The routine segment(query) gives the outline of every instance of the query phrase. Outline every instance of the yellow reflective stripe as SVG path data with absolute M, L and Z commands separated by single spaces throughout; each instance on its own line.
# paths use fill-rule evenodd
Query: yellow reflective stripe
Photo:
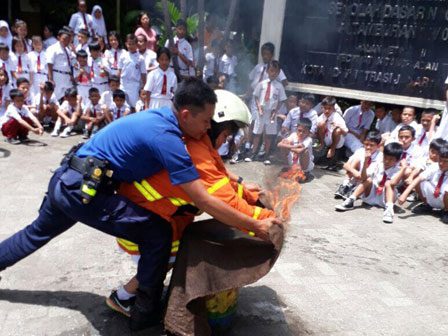
M 242 185 L 240 184 L 238 184 L 238 189 L 237 193 L 238 191 L 238 196 L 239 198 L 243 198 L 243 189 L 244 189 Z
M 171 253 L 175 253 L 178 252 L 179 248 L 180 247 L 174 247 L 171 249 Z
M 254 213 L 253 216 L 254 219 L 258 219 L 259 216 L 261 212 L 261 208 L 259 207 L 255 207 Z
M 173 247 L 178 246 L 180 245 L 180 241 L 178 240 L 174 241 L 173 240 L 172 245 Z
M 168 198 L 171 202 L 174 205 L 178 207 L 189 204 L 188 202 L 180 198 L 168 197 Z M 194 203 L 189 203 L 192 204 Z
M 208 193 L 211 194 L 215 193 L 216 191 L 225 185 L 230 182 L 229 178 L 225 177 L 210 187 L 208 189 Z
M 85 183 L 82 187 L 82 192 L 83 192 L 93 197 L 96 195 L 96 190 L 94 189 L 89 188 Z
M 123 247 L 127 250 L 130 251 L 139 251 L 138 246 L 138 245 L 134 243 L 127 240 L 121 238 L 117 238 L 117 242 Z
M 159 200 L 163 198 L 163 196 L 156 191 L 146 180 L 143 180 L 141 183 L 144 188 L 156 199 L 154 200 Z
M 251 236 L 255 236 L 255 233 L 253 232 L 249 232 L 247 233 Z
M 133 182 L 134 185 L 140 192 L 148 201 L 153 202 L 156 200 L 151 194 L 149 194 L 143 186 L 137 182 Z

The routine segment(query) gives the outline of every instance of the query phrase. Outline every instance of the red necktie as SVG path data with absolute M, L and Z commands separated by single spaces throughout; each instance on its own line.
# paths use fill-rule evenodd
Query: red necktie
M 401 158 L 402 160 L 407 158 L 407 152 L 403 152 Z
M 325 135 L 328 136 L 329 134 L 329 129 L 328 125 L 329 121 L 327 119 L 326 124 Z
M 37 72 L 40 72 L 41 70 L 41 66 L 40 55 L 38 55 L 37 62 Z
M 71 74 L 73 75 L 71 65 L 70 57 L 65 47 L 63 45 L 62 47 L 66 55 L 68 63 L 68 66 L 70 69 Z
M 81 83 L 88 83 L 89 79 L 87 74 L 84 72 L 81 74 Z
M 18 73 L 23 73 L 22 63 L 20 54 L 18 57 Z
M 121 115 L 121 109 L 119 108 L 117 108 L 117 119 L 119 119 Z
M 0 87 L 0 106 L 2 106 L 3 100 L 3 89 L 4 88 Z
M 167 91 L 167 79 L 166 74 L 164 74 L 163 83 L 161 95 L 162 93 L 162 95 L 166 95 Z
M 24 52 L 27 53 L 28 51 L 27 42 L 26 44 L 26 39 L 24 38 L 22 39 L 24 46 Z
M 422 143 L 426 137 L 426 132 L 424 132 L 423 136 L 421 138 L 418 143 L 419 147 L 420 145 L 421 147 Z
M 440 196 L 441 192 L 441 186 L 442 186 L 445 174 L 445 171 L 442 172 L 437 185 L 434 192 L 434 197 L 437 198 Z
M 82 13 L 84 23 L 85 27 L 85 29 L 89 30 L 88 27 L 86 17 L 84 13 Z
M 371 165 L 372 159 L 370 156 L 367 163 L 367 168 Z
M 384 186 L 386 182 L 387 178 L 386 172 L 384 172 L 383 175 L 383 177 L 378 186 L 376 191 L 378 195 L 381 195 L 383 192 Z
M 113 67 L 116 68 L 117 68 L 117 51 L 116 50 L 114 56 L 114 60 Z
M 271 81 L 269 81 L 268 84 L 264 99 L 264 103 L 265 102 L 269 101 L 271 92 Z
M 3 69 L 5 70 L 6 68 L 6 63 L 4 62 L 3 61 L 2 68 Z
M 90 78 L 93 79 L 94 77 L 94 60 L 92 63 L 90 74 Z
M 96 109 L 94 106 L 93 111 L 93 117 L 96 118 Z
M 363 113 L 361 110 L 361 114 L 360 114 L 358 123 L 357 127 L 358 129 L 361 125 L 363 117 Z
M 258 83 L 262 81 L 263 79 L 266 68 L 266 66 L 263 66 L 263 69 L 261 73 L 259 78 Z
M 293 155 L 293 164 L 297 164 L 298 162 L 298 155 L 299 154 L 295 153 Z

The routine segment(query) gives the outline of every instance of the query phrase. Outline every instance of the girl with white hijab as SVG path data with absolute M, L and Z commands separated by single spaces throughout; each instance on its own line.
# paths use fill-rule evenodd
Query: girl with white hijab
M 95 5 L 92 10 L 91 17 L 92 15 L 93 24 L 92 26 L 93 30 L 97 36 L 102 36 L 105 42 L 107 43 L 107 34 L 105 22 L 103 14 L 102 9 L 99 5 Z
M 12 35 L 7 22 L 3 20 L 0 20 L 0 43 L 2 43 L 6 44 L 9 48 L 11 51 L 12 49 Z

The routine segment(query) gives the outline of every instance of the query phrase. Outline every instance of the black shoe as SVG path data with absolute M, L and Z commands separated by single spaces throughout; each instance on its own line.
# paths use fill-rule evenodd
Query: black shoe
M 127 300 L 120 300 L 117 295 L 117 291 L 113 291 L 110 295 L 106 300 L 106 304 L 112 309 L 123 314 L 128 317 L 132 316 L 131 315 L 131 309 L 135 302 L 135 297 L 133 297 Z
M 161 300 L 162 293 L 162 289 L 147 288 L 143 288 L 140 286 L 138 290 L 136 300 L 134 306 L 132 307 L 130 321 L 130 327 L 131 331 L 138 331 L 146 329 L 155 326 L 162 324 L 162 317 L 163 319 Z
M 19 141 L 23 143 L 29 142 L 31 140 L 26 136 L 19 136 Z
M 337 199 L 345 199 L 347 198 L 346 195 L 348 192 L 350 188 L 348 185 L 343 185 L 341 184 L 338 189 L 334 194 L 334 198 Z
M 442 211 L 441 221 L 445 224 L 448 224 L 448 211 L 444 211 L 446 210 Z
M 422 203 L 417 206 L 413 208 L 411 212 L 415 214 L 427 214 L 432 212 L 432 207 L 429 205 L 425 203 Z
M 21 143 L 21 141 L 17 139 L 13 138 L 8 138 L 7 137 L 6 142 L 13 145 L 17 145 Z

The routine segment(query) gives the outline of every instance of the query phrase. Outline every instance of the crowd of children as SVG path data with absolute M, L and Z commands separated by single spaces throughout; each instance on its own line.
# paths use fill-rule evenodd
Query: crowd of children
M 342 111 L 334 97 L 322 97 L 319 102 L 313 94 L 303 94 L 300 98 L 295 94 L 286 95 L 288 82 L 279 62 L 274 60 L 275 48 L 271 42 L 261 46 L 261 61 L 247 76 L 247 90 L 239 85 L 237 73 L 238 60 L 232 40 L 224 40 L 220 34 L 205 46 L 204 68 L 201 76 L 212 88 L 224 88 L 244 95 L 252 114 L 252 125 L 245 131 L 231 136 L 220 150 L 221 155 L 231 155 L 230 163 L 260 161 L 267 165 L 271 164 L 277 147 L 276 159 L 285 164 L 300 166 L 308 178 L 315 166 L 315 157 L 322 156 L 329 160 L 328 170 L 338 170 L 337 158 L 341 153 L 351 155 L 343 167 L 347 172 L 334 197 L 344 200 L 335 210 L 342 211 L 353 209 L 356 199 L 384 208 L 383 221 L 389 223 L 393 221 L 395 203 L 420 200 L 421 204 L 413 209 L 418 213 L 429 213 L 433 208 L 443 210 L 442 221 L 448 223 L 448 178 L 445 173 L 448 168 L 448 111 L 441 118 L 436 111 L 423 110 L 417 123 L 416 108 L 390 106 L 365 100 Z M 197 53 L 189 42 L 186 22 L 180 19 L 176 25 L 174 43 L 170 45 L 169 41 L 155 52 L 147 48 L 147 37 L 143 34 L 136 36 L 129 33 L 124 40 L 124 48 L 119 34 L 114 31 L 106 32 L 101 7 L 95 6 L 91 15 L 87 14 L 87 1 L 79 0 L 77 13 L 73 14 L 69 25 L 60 29 L 55 39 L 51 25 L 44 26 L 44 40 L 39 35 L 28 39 L 27 24 L 17 19 L 11 31 L 7 22 L 0 20 L 0 127 L 8 143 L 17 144 L 28 140 L 27 136 L 30 131 L 40 135 L 49 124 L 55 124 L 50 136 L 66 138 L 76 131 L 82 133 L 83 139 L 88 139 L 106 125 L 129 114 L 170 105 L 179 81 L 188 76 L 196 76 L 195 61 Z M 180 78 L 175 75 L 174 62 L 178 65 Z

